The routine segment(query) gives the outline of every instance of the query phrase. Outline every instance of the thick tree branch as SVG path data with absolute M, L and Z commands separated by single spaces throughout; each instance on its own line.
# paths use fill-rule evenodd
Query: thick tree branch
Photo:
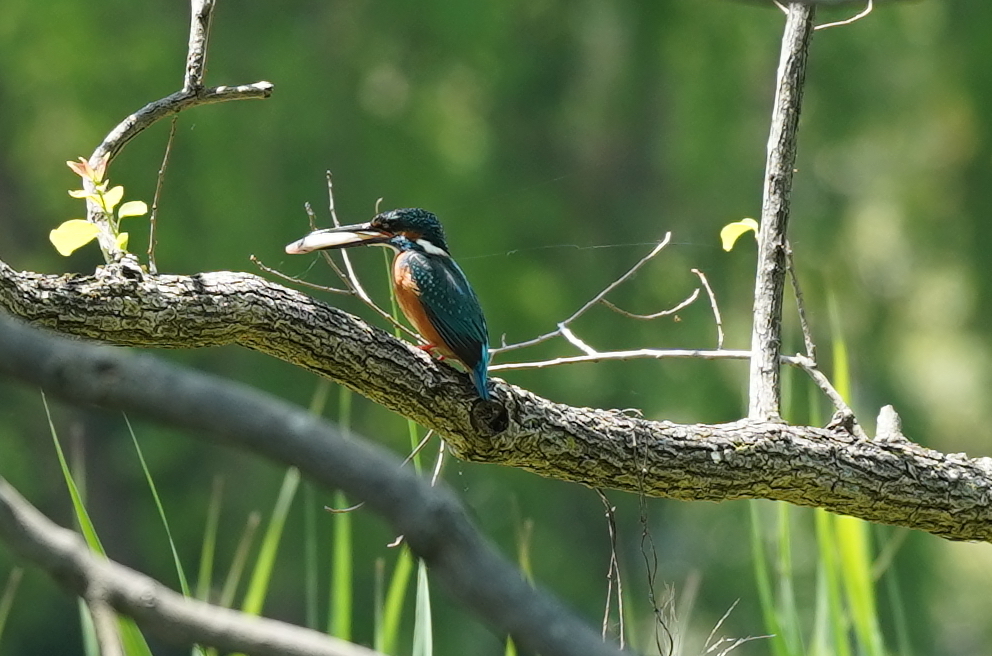
M 814 6 L 794 3 L 788 6 L 786 26 L 782 44 L 768 145 L 760 229 L 752 332 L 749 402 L 749 418 L 756 420 L 780 421 L 780 365 L 782 308 L 786 270 L 786 239 L 799 119 L 802 101 L 807 55 L 813 28 Z
M 578 408 L 557 404 L 499 381 L 494 384 L 495 405 L 478 400 L 466 376 L 357 318 L 304 295 L 249 274 L 222 272 L 185 276 L 148 276 L 124 262 L 99 269 L 96 276 L 57 276 L 15 272 L 0 261 L 0 307 L 31 322 L 69 334 L 122 345 L 184 348 L 235 343 L 266 353 L 336 381 L 440 434 L 455 454 L 464 459 L 520 467 L 544 476 L 599 487 L 688 500 L 773 499 L 921 530 L 957 540 L 992 540 L 992 461 L 939 453 L 905 441 L 883 442 L 858 439 L 846 431 L 748 421 L 719 425 L 683 425 L 643 420 L 617 411 Z M 73 361 L 30 360 L 12 340 L 8 324 L 0 334 L 0 368 L 49 388 L 100 364 L 113 354 L 73 350 Z M 127 384 L 103 375 L 97 388 L 108 394 Z M 116 373 L 126 358 L 109 360 L 108 369 Z M 76 400 L 100 400 L 94 390 Z
M 38 565 L 68 589 L 85 598 L 94 610 L 94 624 L 105 627 L 100 647 L 103 654 L 120 653 L 119 642 L 114 652 L 105 648 L 117 641 L 115 622 L 110 607 L 137 620 L 141 625 L 167 641 L 182 645 L 202 644 L 219 648 L 226 652 L 240 652 L 261 656 L 376 656 L 377 652 L 324 634 L 278 621 L 252 616 L 184 597 L 146 576 L 91 552 L 78 534 L 54 524 L 22 498 L 7 481 L 0 477 L 0 538 L 22 558 Z
M 300 408 L 247 387 L 171 366 L 154 358 L 48 336 L 0 314 L 0 371 L 75 403 L 90 403 L 151 417 L 257 453 L 284 464 L 296 466 L 307 476 L 331 489 L 341 489 L 387 519 L 449 592 L 501 634 L 509 633 L 527 652 L 556 656 L 615 656 L 620 652 L 547 595 L 531 587 L 515 567 L 499 555 L 475 529 L 461 505 L 446 486 L 434 487 L 386 450 L 367 441 L 348 437 Z M 394 341 L 397 351 L 407 347 Z

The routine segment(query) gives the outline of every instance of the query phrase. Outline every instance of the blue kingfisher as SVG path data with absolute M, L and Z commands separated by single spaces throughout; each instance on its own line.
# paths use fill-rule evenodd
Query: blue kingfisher
M 379 245 L 392 248 L 396 253 L 392 267 L 392 277 L 396 300 L 406 317 L 428 344 L 420 348 L 457 360 L 466 367 L 480 397 L 485 400 L 491 399 L 488 387 L 489 342 L 486 322 L 477 297 L 461 269 L 451 257 L 440 222 L 434 214 L 423 209 L 407 208 L 380 213 L 367 223 L 317 230 L 285 247 L 288 254 L 303 254 L 317 250 L 346 248 L 361 245 Z

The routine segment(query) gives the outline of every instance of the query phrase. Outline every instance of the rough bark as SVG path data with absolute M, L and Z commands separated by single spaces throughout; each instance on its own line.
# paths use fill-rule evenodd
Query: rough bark
M 520 467 L 546 477 L 660 497 L 716 501 L 744 498 L 765 498 L 818 507 L 872 521 L 910 527 L 955 540 L 989 540 L 992 536 L 992 461 L 936 452 L 904 440 L 872 441 L 858 439 L 843 428 L 830 429 L 748 421 L 719 425 L 684 425 L 640 419 L 618 411 L 571 407 L 553 402 L 497 380 L 494 389 L 495 404 L 477 400 L 467 376 L 353 316 L 293 290 L 246 273 L 218 272 L 189 276 L 149 275 L 127 262 L 101 268 L 95 276 L 59 276 L 15 272 L 0 261 L 0 306 L 16 316 L 63 333 L 125 346 L 187 348 L 238 343 L 325 376 L 443 435 L 454 453 L 462 459 Z

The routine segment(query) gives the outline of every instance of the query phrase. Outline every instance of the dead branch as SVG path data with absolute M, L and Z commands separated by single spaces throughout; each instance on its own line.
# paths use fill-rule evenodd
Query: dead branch
M 798 123 L 802 100 L 808 49 L 813 29 L 814 6 L 793 3 L 788 5 L 786 26 L 783 38 L 768 147 L 760 229 L 758 235 L 758 257 L 754 299 L 749 396 L 749 417 L 754 420 L 780 421 L 780 368 L 782 304 L 786 271 L 786 238 L 790 209 L 790 199 L 797 144 Z

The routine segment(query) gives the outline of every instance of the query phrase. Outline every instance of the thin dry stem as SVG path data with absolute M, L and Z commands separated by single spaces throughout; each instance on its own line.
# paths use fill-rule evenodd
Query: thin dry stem
M 321 285 L 300 279 L 300 278 L 288 275 L 276 269 L 269 267 L 263 263 L 253 254 L 249 256 L 249 260 L 262 270 L 275 276 L 292 283 L 297 284 L 313 289 L 325 292 L 349 295 L 355 295 L 353 291 L 349 289 L 343 289 Z
M 865 9 L 856 15 L 850 18 L 845 20 L 827 23 L 814 27 L 814 30 L 821 30 L 839 26 L 849 25 L 868 16 L 873 10 L 873 4 L 874 0 L 868 0 L 867 4 Z
M 157 216 L 160 196 L 176 132 L 178 118 L 178 114 L 173 116 L 162 162 L 157 175 L 156 184 L 149 220 L 149 237 L 147 253 L 149 272 L 153 274 L 157 274 L 157 265 L 155 261 L 155 248 L 157 244 Z
M 804 298 L 799 283 L 794 261 L 791 245 L 787 241 L 786 246 L 786 256 L 787 266 L 797 305 L 797 309 L 807 357 L 816 362 L 816 349 L 812 336 L 806 312 Z
M 490 354 L 495 354 L 532 346 L 543 343 L 558 336 L 563 336 L 562 327 L 566 327 L 598 303 L 608 294 L 631 277 L 641 268 L 667 246 L 671 238 L 670 231 L 660 243 L 655 246 L 650 253 L 637 262 L 634 266 L 587 302 L 568 318 L 559 324 L 556 330 L 526 341 L 504 346 L 490 350 Z
M 690 271 L 699 277 L 707 293 L 717 329 L 717 350 L 723 349 L 724 337 L 724 333 L 722 323 L 722 318 L 715 295 L 705 275 L 701 270 L 694 268 Z
M 601 299 L 601 303 L 617 313 L 630 318 L 641 320 L 651 320 L 675 314 L 694 302 L 698 297 L 700 291 L 697 287 L 687 298 L 672 308 L 655 313 L 646 315 L 636 314 L 622 309 L 605 299 Z

